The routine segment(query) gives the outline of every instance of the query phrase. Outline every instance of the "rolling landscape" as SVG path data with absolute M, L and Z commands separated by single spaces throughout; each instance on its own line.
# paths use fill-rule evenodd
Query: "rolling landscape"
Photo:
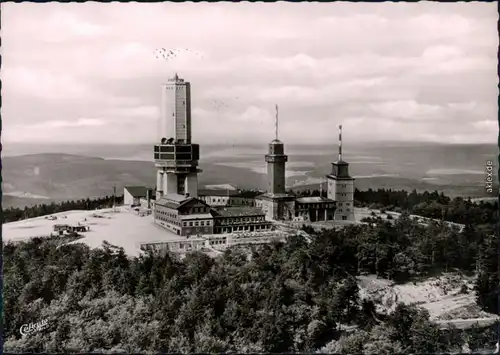
M 204 354 L 499 354 L 500 342 L 500 298 L 498 218 L 499 193 L 498 108 L 498 15 L 494 4 L 479 2 L 437 4 L 433 0 L 396 4 L 281 2 L 266 4 L 245 2 L 128 4 L 92 2 L 38 6 L 26 2 L 2 4 L 2 163 L 2 338 L 0 354 L 151 354 L 155 353 Z
M 32 145 L 34 146 L 9 144 L 3 152 L 3 207 L 17 207 L 62 200 L 99 197 L 112 194 L 114 185 L 120 195 L 123 187 L 129 185 L 140 185 L 153 186 L 155 182 L 155 171 L 151 157 L 152 146 L 146 145 Z M 345 158 L 350 164 L 352 173 L 356 180 L 356 188 L 361 190 L 383 188 L 425 191 L 437 190 L 451 196 L 489 197 L 484 189 L 485 165 L 487 160 L 496 161 L 495 145 L 455 145 L 383 143 L 385 144 L 355 145 L 346 149 Z M 231 184 L 237 188 L 266 189 L 265 164 L 266 145 L 227 145 L 202 145 L 200 166 L 203 172 L 200 176 L 200 186 Z M 285 145 L 289 159 L 287 166 L 287 185 L 296 190 L 318 188 L 318 184 L 326 173 L 331 170 L 330 162 L 336 159 L 336 146 L 316 146 Z

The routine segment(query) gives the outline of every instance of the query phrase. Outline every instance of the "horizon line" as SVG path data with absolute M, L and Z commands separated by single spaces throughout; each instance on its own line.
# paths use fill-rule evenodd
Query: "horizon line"
M 131 146 L 144 145 L 154 145 L 158 143 L 154 142 L 64 142 L 22 141 L 7 141 L 3 140 L 2 145 L 3 151 L 9 144 L 20 145 L 78 145 L 95 146 L 99 145 L 114 146 L 123 146 L 127 145 Z M 496 145 L 496 142 L 446 142 L 424 141 L 388 141 L 378 141 L 348 142 L 349 146 L 393 144 L 402 145 L 414 144 L 431 145 Z M 218 143 L 208 142 L 192 142 L 192 144 L 196 144 L 210 146 L 247 146 L 266 145 L 270 142 L 222 142 Z M 302 146 L 326 146 L 324 145 L 338 146 L 337 142 L 333 143 L 329 142 L 304 143 L 294 142 L 284 142 L 285 145 Z

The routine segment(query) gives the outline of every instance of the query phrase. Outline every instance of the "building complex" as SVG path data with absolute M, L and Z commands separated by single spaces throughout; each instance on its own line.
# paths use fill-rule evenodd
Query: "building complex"
M 332 172 L 327 177 L 327 196 L 298 198 L 286 192 L 285 174 L 288 157 L 285 153 L 285 145 L 278 138 L 278 106 L 276 106 L 276 126 L 275 139 L 269 143 L 269 150 L 265 158 L 267 165 L 267 192 L 253 198 L 242 197 L 238 191 L 224 190 L 198 190 L 198 174 L 202 172 L 198 167 L 200 156 L 200 146 L 192 142 L 191 101 L 191 85 L 176 75 L 162 86 L 162 96 L 159 143 L 154 146 L 154 162 L 157 172 L 156 192 L 153 207 L 154 220 L 156 224 L 179 236 L 190 236 L 213 235 L 242 232 L 253 233 L 268 232 L 273 229 L 273 221 L 354 221 L 353 195 L 354 191 L 354 179 L 348 174 L 348 163 L 342 160 L 341 126 L 339 136 L 339 159 L 332 164 Z M 144 195 L 151 195 L 147 190 L 136 187 L 125 188 L 128 201 L 136 203 L 143 201 Z

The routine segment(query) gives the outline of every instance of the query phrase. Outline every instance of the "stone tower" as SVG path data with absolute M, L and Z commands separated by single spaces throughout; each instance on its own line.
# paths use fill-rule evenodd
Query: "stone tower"
M 268 194 L 273 195 L 277 195 L 284 194 L 286 185 L 285 175 L 286 169 L 285 167 L 288 157 L 284 152 L 284 145 L 278 138 L 278 114 L 276 114 L 276 124 L 275 138 L 269 145 L 268 153 L 265 157 L 267 164 Z M 278 108 L 276 105 L 276 109 L 278 113 Z
M 336 203 L 335 217 L 333 218 L 337 221 L 355 221 L 354 206 L 354 179 L 349 174 L 349 164 L 342 160 L 342 127 L 340 124 L 339 129 L 339 149 L 338 160 L 332 164 L 332 172 L 327 177 L 328 184 L 327 193 L 328 199 L 334 200 Z
M 286 193 L 286 164 L 288 157 L 284 151 L 284 144 L 278 139 L 278 107 L 276 104 L 275 139 L 269 145 L 268 154 L 264 157 L 267 164 L 267 180 L 268 184 L 267 193 L 257 197 L 256 202 L 258 207 L 261 207 L 269 219 L 276 220 L 288 220 L 293 218 L 294 214 L 294 197 Z

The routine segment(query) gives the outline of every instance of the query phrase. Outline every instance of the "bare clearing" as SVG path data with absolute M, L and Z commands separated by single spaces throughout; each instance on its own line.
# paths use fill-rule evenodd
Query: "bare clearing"
M 379 311 L 385 312 L 393 310 L 397 303 L 414 304 L 428 310 L 432 320 L 442 324 L 452 323 L 458 327 L 467 327 L 477 322 L 481 325 L 492 324 L 498 316 L 481 311 L 476 304 L 473 289 L 473 278 L 451 273 L 431 278 L 421 282 L 397 285 L 387 279 L 380 279 L 373 275 L 358 277 L 360 289 L 360 296 L 365 299 L 371 299 L 380 302 Z

